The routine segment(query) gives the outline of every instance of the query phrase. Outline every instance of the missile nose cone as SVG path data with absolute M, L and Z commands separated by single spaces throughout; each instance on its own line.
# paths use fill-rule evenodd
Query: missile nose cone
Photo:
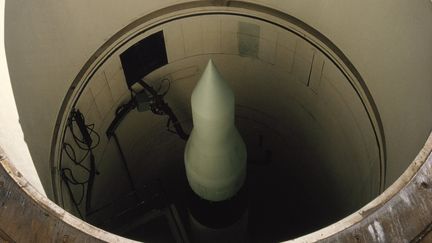
M 191 102 L 193 114 L 208 119 L 226 119 L 229 117 L 234 117 L 234 105 L 235 101 L 233 92 L 226 81 L 221 76 L 211 60 L 210 59 L 205 69 L 192 94 Z
M 235 107 L 234 94 L 228 84 L 221 76 L 210 59 L 203 74 L 197 84 L 192 94 L 191 101 L 193 122 L 194 126 L 186 145 L 185 152 L 185 168 L 189 184 L 194 192 L 202 198 L 212 201 L 220 201 L 225 200 L 235 195 L 243 185 L 246 175 L 246 148 L 244 143 L 234 124 L 234 111 Z

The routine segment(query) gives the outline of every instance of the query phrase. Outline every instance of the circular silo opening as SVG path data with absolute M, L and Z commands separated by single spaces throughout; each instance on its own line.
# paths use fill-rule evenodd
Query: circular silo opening
M 114 37 L 76 79 L 65 102 L 57 144 L 56 163 L 59 163 L 56 186 L 60 204 L 70 212 L 97 226 L 127 237 L 147 241 L 188 236 L 191 226 L 188 219 L 187 184 L 184 172 L 183 152 L 185 143 L 167 116 L 150 109 L 150 98 L 142 95 L 143 85 L 127 79 L 136 75 L 157 92 L 170 107 L 185 132 L 189 133 L 192 127 L 190 105 L 190 94 L 210 57 L 234 91 L 236 99 L 236 125 L 247 145 L 248 157 L 248 230 L 250 239 L 266 242 L 284 240 L 305 234 L 336 221 L 358 209 L 379 194 L 382 189 L 385 171 L 379 116 L 375 111 L 373 102 L 360 76 L 335 47 L 306 27 L 282 18 L 270 17 L 255 13 L 226 11 L 211 9 L 197 13 L 186 13 L 154 23 L 138 22 Z M 89 146 L 83 146 L 85 130 L 93 142 Z M 94 170 L 92 166 L 91 153 L 94 157 Z

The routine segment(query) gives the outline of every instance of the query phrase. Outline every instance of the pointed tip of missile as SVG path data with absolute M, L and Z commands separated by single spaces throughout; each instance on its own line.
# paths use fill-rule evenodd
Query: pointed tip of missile
M 227 85 L 225 81 L 221 76 L 219 72 L 215 66 L 212 60 L 213 59 L 210 59 L 207 64 L 205 69 L 199 81 L 197 86 L 198 88 L 198 85 L 203 86 L 205 86 L 200 84 L 202 83 L 206 83 L 209 85 L 213 84 L 214 85 L 220 85 L 225 86 Z M 209 88 L 212 86 L 206 86 Z
M 193 111 L 201 116 L 209 118 L 213 117 L 215 118 L 225 116 L 230 114 L 228 113 L 234 113 L 234 94 L 226 81 L 222 77 L 219 73 L 212 60 L 210 59 L 201 77 L 192 93 L 191 102 Z

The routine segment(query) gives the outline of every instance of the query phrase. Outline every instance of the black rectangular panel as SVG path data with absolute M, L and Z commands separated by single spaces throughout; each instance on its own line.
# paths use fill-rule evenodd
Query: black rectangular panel
M 168 63 L 167 58 L 166 49 L 164 39 L 163 31 L 160 31 L 145 38 L 132 46 L 122 53 L 120 57 L 126 80 L 128 87 L 132 86 L 135 83 L 156 69 L 165 65 Z

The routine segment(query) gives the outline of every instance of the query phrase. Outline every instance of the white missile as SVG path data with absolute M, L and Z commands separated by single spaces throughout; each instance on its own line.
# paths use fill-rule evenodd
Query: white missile
M 187 179 L 193 191 L 202 198 L 211 201 L 222 201 L 233 197 L 243 185 L 246 175 L 246 159 L 247 155 L 245 145 L 241 137 L 234 124 L 235 110 L 235 100 L 233 92 L 226 81 L 222 78 L 211 60 L 210 60 L 207 65 L 205 70 L 193 91 L 191 98 L 192 114 L 194 126 L 186 145 L 184 156 Z

